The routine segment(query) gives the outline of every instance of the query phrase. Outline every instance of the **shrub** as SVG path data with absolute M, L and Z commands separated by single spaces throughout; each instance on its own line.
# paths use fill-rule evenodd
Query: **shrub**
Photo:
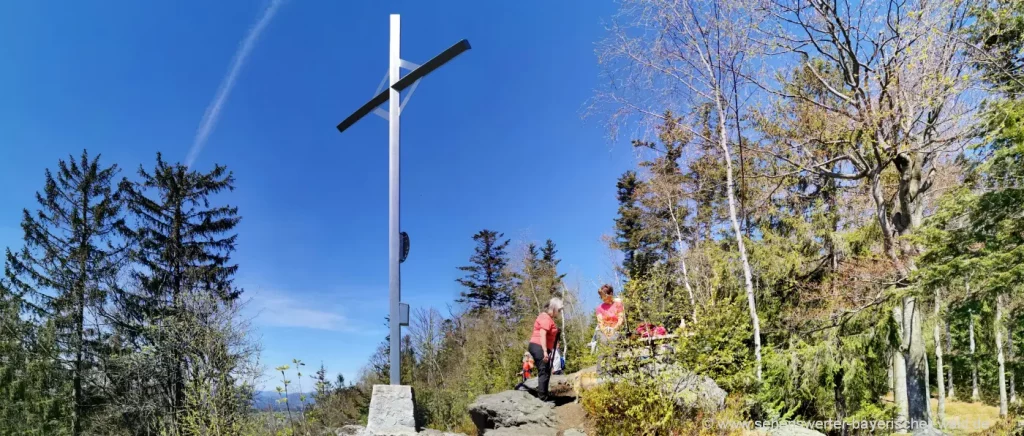
M 582 396 L 583 407 L 594 421 L 599 434 L 624 434 L 647 435 L 664 433 L 675 425 L 680 425 L 675 403 L 661 392 L 652 379 L 637 383 L 606 383 L 586 391 Z
M 691 325 L 681 334 L 677 344 L 676 355 L 680 364 L 694 372 L 712 378 L 724 389 L 729 392 L 745 390 L 753 383 L 752 335 L 749 319 L 742 302 L 724 302 L 710 308 L 698 318 L 698 323 Z

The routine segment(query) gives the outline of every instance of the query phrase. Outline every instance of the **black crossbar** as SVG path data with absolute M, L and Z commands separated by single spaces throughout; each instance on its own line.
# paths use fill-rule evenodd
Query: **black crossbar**
M 468 40 L 463 39 L 400 79 L 391 87 L 397 91 L 401 91 L 410 86 L 415 82 L 446 63 L 455 57 L 471 48 Z M 389 97 L 390 89 L 385 89 L 337 125 L 338 132 L 344 132 L 356 122 L 384 103 L 388 101 Z
M 400 92 L 431 72 L 448 62 L 455 57 L 471 48 L 468 40 L 463 39 L 414 70 L 394 84 L 392 88 Z
M 360 119 L 384 103 L 389 99 L 389 95 L 390 89 L 387 88 L 373 98 L 336 126 L 339 132 L 343 132 Z

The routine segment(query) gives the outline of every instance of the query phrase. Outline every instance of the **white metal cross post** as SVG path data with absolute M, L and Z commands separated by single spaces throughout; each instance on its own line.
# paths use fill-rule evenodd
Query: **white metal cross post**
M 407 326 L 409 322 L 409 306 L 401 302 L 400 263 L 404 261 L 409 249 L 408 236 L 400 231 L 400 148 L 399 144 L 400 130 L 400 113 L 418 85 L 420 79 L 463 52 L 470 49 L 469 41 L 463 39 L 422 65 L 418 65 L 400 58 L 400 15 L 390 14 L 390 46 L 389 67 L 386 79 L 389 85 L 387 89 L 382 91 L 383 83 L 378 89 L 378 94 L 336 126 L 339 132 L 343 132 L 360 119 L 371 112 L 375 112 L 389 120 L 389 286 L 390 304 L 389 309 L 390 351 L 390 385 L 400 385 L 400 342 L 401 326 Z M 379 108 L 386 101 L 390 104 L 386 114 Z M 404 100 L 400 100 L 400 94 L 405 88 L 410 88 Z M 405 77 L 401 77 L 401 68 L 411 70 Z

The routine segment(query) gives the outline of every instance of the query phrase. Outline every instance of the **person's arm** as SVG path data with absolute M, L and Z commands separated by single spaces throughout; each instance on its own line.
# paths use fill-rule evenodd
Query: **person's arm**
M 548 352 L 546 343 L 546 339 L 548 331 L 548 329 L 541 329 L 542 334 L 542 338 L 540 346 L 542 347 L 543 353 L 543 361 L 548 361 Z
M 617 321 L 614 327 L 616 330 L 624 323 L 625 319 L 625 313 L 624 306 L 621 301 L 617 301 L 618 309 L 619 313 L 618 314 Z

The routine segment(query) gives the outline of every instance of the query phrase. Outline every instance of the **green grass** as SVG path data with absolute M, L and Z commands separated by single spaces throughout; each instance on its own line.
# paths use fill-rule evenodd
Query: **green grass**
M 984 432 L 1000 421 L 998 407 L 993 406 L 978 402 L 973 403 L 947 400 L 945 404 L 945 430 L 955 436 Z M 937 399 L 933 398 L 930 401 L 930 415 L 936 417 Z

